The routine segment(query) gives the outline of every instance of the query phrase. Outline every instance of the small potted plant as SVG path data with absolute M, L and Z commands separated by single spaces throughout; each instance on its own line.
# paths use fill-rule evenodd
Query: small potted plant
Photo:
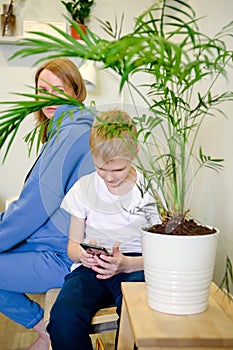
M 66 9 L 71 16 L 72 20 L 77 23 L 77 24 L 84 34 L 86 34 L 86 25 L 85 21 L 87 17 L 89 17 L 94 0 L 73 0 L 68 2 L 64 1 L 61 1 L 62 3 L 66 8 Z M 75 27 L 77 26 L 75 24 L 70 26 L 71 34 L 75 39 L 81 39 L 80 35 Z

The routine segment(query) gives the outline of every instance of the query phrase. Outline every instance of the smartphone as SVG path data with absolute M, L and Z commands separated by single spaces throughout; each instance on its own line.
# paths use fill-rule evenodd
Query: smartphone
M 107 255 L 111 255 L 105 247 L 103 246 L 94 245 L 86 243 L 80 243 L 80 246 L 88 252 L 88 253 L 98 255 L 103 254 Z

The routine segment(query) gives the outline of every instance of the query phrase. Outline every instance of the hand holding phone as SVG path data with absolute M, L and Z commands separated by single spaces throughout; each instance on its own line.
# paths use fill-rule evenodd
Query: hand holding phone
M 91 254 L 98 255 L 104 254 L 105 255 L 111 255 L 105 247 L 103 246 L 96 245 L 85 243 L 81 242 L 83 243 L 80 243 L 80 246 L 87 252 Z

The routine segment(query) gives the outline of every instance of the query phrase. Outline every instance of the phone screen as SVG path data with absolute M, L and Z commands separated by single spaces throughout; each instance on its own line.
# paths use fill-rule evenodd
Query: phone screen
M 86 243 L 80 243 L 81 247 L 87 251 L 88 253 L 98 255 L 103 254 L 107 255 L 111 255 L 110 254 L 106 248 L 102 246 L 94 245 Z

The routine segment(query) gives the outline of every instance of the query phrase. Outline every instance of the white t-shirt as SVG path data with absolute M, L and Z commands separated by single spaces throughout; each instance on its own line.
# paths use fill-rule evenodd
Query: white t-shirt
M 154 199 L 146 192 L 142 198 L 140 191 L 136 183 L 128 193 L 120 196 L 115 195 L 110 192 L 102 178 L 95 172 L 79 179 L 68 192 L 62 202 L 61 207 L 74 216 L 81 218 L 86 220 L 85 225 L 85 231 L 84 242 L 88 242 L 91 240 L 96 240 L 98 245 L 104 245 L 110 251 L 112 251 L 112 247 L 116 241 L 121 242 L 120 251 L 124 253 L 129 252 L 134 252 L 141 253 L 141 233 L 140 228 L 148 224 L 144 213 L 135 213 L 135 208 L 142 208 L 145 204 L 154 203 Z M 160 222 L 156 207 L 154 205 L 154 214 L 151 218 L 150 224 L 155 224 Z M 137 171 L 137 184 L 142 183 L 143 179 L 141 174 Z

